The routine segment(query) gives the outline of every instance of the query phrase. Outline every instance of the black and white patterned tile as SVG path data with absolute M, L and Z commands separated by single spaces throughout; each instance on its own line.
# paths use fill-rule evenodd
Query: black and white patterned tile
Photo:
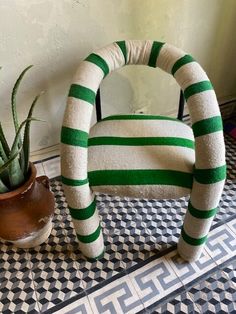
M 161 314 L 159 313 L 168 314 L 174 314 L 172 313 L 181 314 L 196 314 L 201 313 L 189 295 L 186 291 L 169 300 L 165 303 L 146 312 L 146 313 L 155 314 Z
M 145 308 L 144 307 L 140 300 L 138 295 L 130 279 L 126 276 L 122 277 L 115 281 L 111 281 L 110 283 L 103 287 L 95 291 L 88 295 L 89 300 L 92 308 L 93 314 L 112 313 L 112 314 L 121 313 L 130 314 L 137 313 Z
M 236 237 L 229 227 L 225 224 L 211 231 L 206 244 L 205 248 L 207 252 L 215 262 L 219 265 L 235 255 L 236 251 Z
M 62 308 L 57 309 L 57 308 L 54 309 L 56 310 L 52 312 L 55 314 L 93 314 L 93 311 L 91 307 L 87 296 L 83 296 L 82 298 L 78 299 L 77 298 L 75 302 L 71 301 L 68 305 L 66 305 Z
M 200 313 L 204 313 L 215 314 L 215 313 L 230 314 L 236 313 L 236 287 L 234 284 L 227 276 L 222 270 L 218 270 L 208 278 L 192 287 L 188 292 L 191 298 L 194 302 L 200 311 Z
M 145 265 L 139 268 L 132 272 L 128 275 L 134 287 L 138 294 L 141 301 L 145 308 L 149 307 L 151 304 L 156 303 L 162 299 L 170 293 L 176 290 L 182 286 L 182 284 L 180 280 L 164 256 L 151 261 Z
M 27 252 L 23 250 L 15 248 L 11 244 L 2 242 L 1 244 L 0 263 L 0 313 L 8 314 L 13 313 L 39 313 L 39 306 L 37 302 L 37 298 L 34 284 L 30 268 L 30 264 L 28 259 Z
M 212 259 L 205 249 L 204 249 L 202 254 L 200 258 L 195 262 L 193 262 L 189 263 L 183 260 L 178 254 L 176 250 L 173 251 L 166 255 L 165 256 L 174 271 L 178 277 L 181 281 L 183 285 L 185 285 L 197 278 L 199 277 L 213 268 L 217 266 L 216 262 Z
M 84 288 L 73 256 L 70 245 L 66 241 L 63 227 L 59 224 L 55 225 L 48 240 L 43 244 L 34 249 L 30 249 L 28 254 L 32 273 L 32 277 L 34 284 L 36 294 L 40 309 L 43 312 L 59 303 L 69 299 L 70 298 L 83 292 Z

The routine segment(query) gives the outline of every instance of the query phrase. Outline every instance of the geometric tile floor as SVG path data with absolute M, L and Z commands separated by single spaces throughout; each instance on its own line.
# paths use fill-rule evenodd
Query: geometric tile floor
M 101 194 L 97 195 L 98 206 L 104 232 L 106 251 L 103 258 L 95 262 L 88 262 L 80 253 L 61 185 L 60 178 L 52 178 L 58 175 L 58 167 L 59 157 L 38 163 L 37 167 L 40 174 L 46 173 L 51 179 L 51 188 L 55 195 L 56 205 L 52 232 L 47 242 L 33 249 L 26 250 L 18 249 L 0 240 L 0 313 L 56 313 L 65 314 L 84 313 L 88 314 L 103 313 L 109 314 L 140 313 L 236 313 L 236 142 L 226 134 L 226 143 L 228 175 L 218 212 L 213 223 L 206 247 L 200 259 L 194 263 L 186 263 L 176 254 L 176 246 L 187 205 L 188 198 L 161 201 L 153 200 L 121 198 Z

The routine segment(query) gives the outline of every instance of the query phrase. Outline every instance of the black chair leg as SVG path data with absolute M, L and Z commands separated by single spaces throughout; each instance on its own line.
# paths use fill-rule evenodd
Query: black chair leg
M 183 120 L 184 106 L 184 95 L 181 89 L 180 93 L 179 104 L 178 113 L 177 120 L 178 118 L 181 122 Z

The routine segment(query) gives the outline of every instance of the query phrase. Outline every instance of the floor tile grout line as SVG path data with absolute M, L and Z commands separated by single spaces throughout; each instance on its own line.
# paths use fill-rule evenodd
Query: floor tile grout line
M 30 259 L 29 250 L 27 249 L 26 253 L 28 264 L 29 262 L 30 275 L 31 273 L 32 282 L 34 289 L 36 300 L 37 305 L 38 307 L 39 313 L 43 313 L 41 312 L 42 306 L 40 304 L 38 297 L 38 295 L 35 283 L 33 272 L 32 263 Z
M 199 305 L 200 304 L 195 303 L 194 299 L 192 298 L 190 293 L 189 292 L 189 291 L 190 290 L 186 291 L 186 293 L 192 301 L 195 306 L 196 306 L 199 311 L 199 313 L 201 313 L 201 309 Z

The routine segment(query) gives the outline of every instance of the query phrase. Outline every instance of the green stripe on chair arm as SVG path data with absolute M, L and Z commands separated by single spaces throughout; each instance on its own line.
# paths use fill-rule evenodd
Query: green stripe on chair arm
M 207 236 L 205 236 L 201 238 L 195 238 L 191 237 L 188 235 L 187 234 L 184 230 L 184 228 L 182 228 L 181 234 L 184 241 L 189 244 L 194 246 L 198 246 L 204 244 L 207 240 Z
M 195 83 L 187 87 L 184 91 L 184 96 L 186 101 L 187 101 L 189 97 L 198 93 L 203 92 L 209 90 L 213 90 L 213 87 L 210 81 L 200 81 L 202 82 Z
M 62 183 L 69 186 L 81 186 L 87 184 L 89 182 L 88 179 L 88 178 L 81 180 L 67 178 L 63 176 L 62 177 L 61 175 Z
M 61 141 L 62 143 L 74 146 L 85 147 L 87 147 L 88 143 L 88 133 L 81 130 L 71 128 L 63 126 L 61 130 Z
M 101 229 L 100 224 L 97 229 L 92 233 L 88 235 L 79 235 L 77 232 L 77 237 L 80 242 L 85 243 L 89 243 L 93 242 L 98 239 L 99 235 L 100 235 Z
M 194 149 L 194 141 L 187 139 L 182 138 L 166 137 L 137 137 L 133 138 L 121 137 L 96 137 L 92 138 L 88 138 L 88 146 L 104 145 L 135 146 L 161 145 L 176 146 L 185 147 L 189 148 Z
M 125 65 L 127 62 L 127 52 L 126 45 L 125 41 L 117 41 L 116 43 L 119 47 L 121 50 L 125 60 Z
M 212 133 L 219 131 L 222 131 L 223 129 L 222 119 L 221 116 L 215 116 L 210 118 L 209 118 L 195 122 L 192 126 L 193 132 L 195 137 L 196 137 Z
M 186 64 L 190 63 L 195 61 L 193 57 L 190 55 L 186 55 L 182 57 L 176 61 L 172 68 L 171 72 L 173 76 L 174 76 L 174 75 L 178 69 L 179 69 Z
M 96 95 L 94 91 L 86 87 L 82 86 L 83 85 L 72 84 L 70 88 L 69 94 L 68 97 L 72 97 L 83 100 L 93 105 L 94 105 Z
M 164 116 L 153 115 L 135 114 L 128 115 L 122 114 L 124 115 L 115 115 L 106 117 L 101 120 L 101 121 L 114 120 L 166 120 L 175 121 L 179 123 L 183 123 L 184 124 L 183 122 L 175 118 L 168 117 Z
M 148 66 L 153 67 L 155 68 L 156 66 L 157 59 L 161 49 L 164 44 L 165 43 L 154 41 L 152 45 L 151 51 L 148 63 Z
M 96 201 L 94 200 L 88 207 L 80 209 L 76 209 L 69 206 L 69 210 L 72 217 L 73 218 L 79 220 L 85 220 L 93 216 L 95 212 L 96 208 Z
M 212 217 L 215 216 L 216 213 L 218 208 L 211 209 L 207 210 L 200 210 L 192 206 L 192 205 L 189 201 L 188 210 L 193 217 L 203 219 L 207 219 Z
M 90 62 L 96 65 L 103 71 L 105 77 L 109 72 L 109 68 L 106 62 L 103 58 L 98 55 L 94 53 L 91 54 L 84 60 Z
M 139 170 L 103 170 L 89 171 L 88 175 L 90 186 L 113 185 L 168 185 L 179 186 L 191 189 L 192 185 L 192 173 L 188 173 L 179 171 L 171 170 L 154 170 L 146 169 L 142 170 L 138 169 Z
M 224 165 L 222 166 L 210 169 L 194 169 L 194 176 L 195 180 L 199 183 L 206 184 L 211 184 L 219 182 L 225 179 L 226 177 L 226 165 Z

